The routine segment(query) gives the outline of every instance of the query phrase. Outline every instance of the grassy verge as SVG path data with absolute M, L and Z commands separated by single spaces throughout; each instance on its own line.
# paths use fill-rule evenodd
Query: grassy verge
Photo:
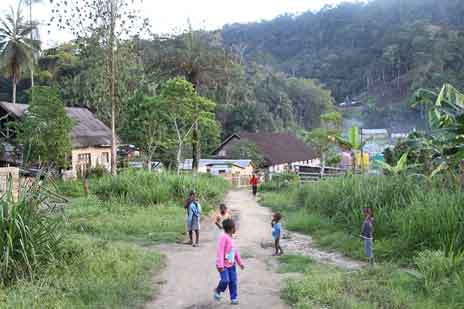
M 362 222 L 362 207 L 372 207 L 375 215 L 375 252 L 378 260 L 409 264 L 418 253 L 424 250 L 441 250 L 451 254 L 460 253 L 464 247 L 464 231 L 461 227 L 464 216 L 462 204 L 464 193 L 445 179 L 438 179 L 432 183 L 422 179 L 401 177 L 347 177 L 300 186 L 296 185 L 277 191 L 265 193 L 261 202 L 284 214 L 286 227 L 292 230 L 312 234 L 320 245 L 337 249 L 348 255 L 358 258 L 362 257 L 362 247 L 358 236 Z
M 423 308 L 427 309 L 452 308 L 461 308 L 464 304 L 464 293 L 455 285 L 450 285 L 448 281 L 437 281 L 430 291 L 422 276 L 416 276 L 400 270 L 394 265 L 388 264 L 359 271 L 348 271 L 326 265 L 319 264 L 301 256 L 287 256 L 280 258 L 280 270 L 288 272 L 305 272 L 302 278 L 288 280 L 282 294 L 284 299 L 295 308 L 326 308 L 343 309 L 348 308 L 353 309 L 370 308 Z
M 0 306 L 4 308 L 126 308 L 140 307 L 152 295 L 151 276 L 157 272 L 162 267 L 162 259 L 159 254 L 147 251 L 132 245 L 91 239 L 80 236 L 70 236 L 66 242 L 64 254 L 57 263 L 46 268 L 36 275 L 33 280 L 21 280 L 11 287 L 0 289 Z
M 167 205 L 154 205 L 146 207 L 142 207 L 131 205 L 118 201 L 102 201 L 94 196 L 86 198 L 81 198 L 75 199 L 70 207 L 65 210 L 65 217 L 67 222 L 66 227 L 73 232 L 84 233 L 96 237 L 109 240 L 169 242 L 176 241 L 185 229 L 185 213 L 182 207 L 178 204 L 171 203 Z
M 143 172 L 126 172 L 115 177 L 107 176 L 89 180 L 90 194 L 86 198 L 81 181 L 49 184 L 49 189 L 56 189 L 71 201 L 64 209 L 63 214 L 55 214 L 56 218 L 65 221 L 58 233 L 63 234 L 64 241 L 54 259 L 42 265 L 33 274 L 32 278 L 20 278 L 7 286 L 0 287 L 0 308 L 139 308 L 152 296 L 154 287 L 151 279 L 162 267 L 162 257 L 159 253 L 148 251 L 137 245 L 134 241 L 153 242 L 169 242 L 177 240 L 184 229 L 185 221 L 184 200 L 190 190 L 196 191 L 205 212 L 212 208 L 223 196 L 228 187 L 226 182 L 218 178 L 206 176 L 178 176 L 170 174 L 159 174 Z
M 431 182 L 420 178 L 390 177 L 348 177 L 304 185 L 293 185 L 263 194 L 262 203 L 284 214 L 284 226 L 291 230 L 311 234 L 320 246 L 335 249 L 355 258 L 363 259 L 363 246 L 358 236 L 362 221 L 362 207 L 374 208 L 375 220 L 375 255 L 380 263 L 377 267 L 358 271 L 346 271 L 330 266 L 318 264 L 302 257 L 288 256 L 281 259 L 280 271 L 304 272 L 303 278 L 289 281 L 282 296 L 296 308 L 464 308 L 464 232 L 461 223 L 464 217 L 463 192 L 446 179 L 438 179 Z M 412 271 L 401 269 L 398 264 L 407 265 Z

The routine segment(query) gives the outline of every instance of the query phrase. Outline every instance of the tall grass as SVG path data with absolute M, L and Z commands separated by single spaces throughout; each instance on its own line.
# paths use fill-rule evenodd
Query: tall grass
M 7 285 L 12 282 L 25 277 L 32 278 L 37 268 L 54 261 L 56 253 L 59 253 L 61 245 L 61 237 L 59 225 L 59 221 L 49 216 L 43 211 L 39 209 L 48 196 L 42 194 L 38 184 L 35 183 L 30 186 L 21 190 L 19 200 L 14 200 L 10 183 L 9 189 L 0 199 L 0 281 L 3 285 Z
M 464 220 L 464 193 L 453 183 L 445 179 L 437 179 L 432 182 L 421 178 L 403 177 L 373 177 L 352 176 L 334 179 L 298 186 L 293 186 L 279 192 L 279 198 L 275 198 L 275 193 L 263 200 L 265 204 L 287 212 L 287 224 L 294 229 L 306 232 L 311 232 L 319 228 L 343 232 L 347 238 L 357 238 L 363 218 L 361 210 L 365 207 L 372 207 L 375 215 L 374 225 L 377 251 L 381 257 L 396 259 L 411 259 L 419 252 L 426 249 L 459 252 L 464 249 L 464 230 L 461 225 Z M 307 225 L 315 225 L 314 229 Z
M 195 191 L 200 201 L 207 202 L 211 202 L 219 200 L 228 188 L 228 184 L 225 180 L 221 178 L 203 174 L 193 175 L 177 175 L 169 173 L 152 173 L 144 171 L 127 171 L 115 177 L 111 176 L 102 177 L 93 183 L 91 189 L 101 200 L 121 199 L 128 203 L 149 206 L 147 205 L 163 204 L 172 201 L 179 201 L 185 199 L 190 191 Z

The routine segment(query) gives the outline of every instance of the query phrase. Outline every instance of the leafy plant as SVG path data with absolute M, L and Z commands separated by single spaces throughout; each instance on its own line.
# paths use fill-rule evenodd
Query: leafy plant
M 62 240 L 60 229 L 59 221 L 47 215 L 47 213 L 40 210 L 42 203 L 47 199 L 47 195 L 42 193 L 38 183 L 34 183 L 29 187 L 23 189 L 20 193 L 19 200 L 15 200 L 13 194 L 11 181 L 8 190 L 0 199 L 0 248 L 1 252 L 0 259 L 0 281 L 5 285 L 22 278 L 33 278 L 36 270 L 38 267 L 55 261 L 55 257 L 60 251 Z
M 405 173 L 408 168 L 410 168 L 408 165 L 408 153 L 404 153 L 401 157 L 396 163 L 395 165 L 391 165 L 385 162 L 380 161 L 376 162 L 381 165 L 386 173 L 390 175 L 400 175 Z

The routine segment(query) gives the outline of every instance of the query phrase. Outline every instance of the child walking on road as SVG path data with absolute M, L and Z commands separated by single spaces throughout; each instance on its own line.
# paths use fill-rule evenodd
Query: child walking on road
M 236 305 L 238 304 L 237 281 L 237 276 L 236 263 L 243 271 L 244 265 L 241 260 L 240 255 L 233 241 L 232 237 L 235 232 L 235 222 L 231 219 L 227 219 L 222 222 L 224 232 L 220 237 L 218 242 L 216 266 L 220 276 L 220 280 L 218 285 L 214 292 L 214 299 L 219 301 L 223 292 L 228 288 L 230 293 L 231 304 Z
M 372 209 L 370 208 L 364 208 L 363 211 L 365 218 L 365 219 L 362 226 L 361 233 L 361 237 L 364 241 L 364 246 L 365 254 L 368 259 L 370 265 L 374 265 L 373 244 L 373 229 L 374 231 L 373 222 L 373 216 Z
M 283 255 L 284 253 L 280 245 L 280 241 L 282 234 L 282 229 L 280 221 L 282 217 L 280 213 L 275 213 L 273 216 L 271 223 L 272 229 L 272 237 L 274 241 L 275 252 L 272 256 Z

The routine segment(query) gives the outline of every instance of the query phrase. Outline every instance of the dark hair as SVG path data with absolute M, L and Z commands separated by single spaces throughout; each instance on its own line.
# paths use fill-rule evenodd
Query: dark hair
M 363 213 L 366 214 L 367 214 L 371 217 L 373 217 L 374 216 L 372 208 L 368 207 L 364 208 L 363 209 Z
M 278 222 L 281 220 L 282 216 L 280 213 L 275 213 L 274 215 L 274 219 Z
M 224 231 L 227 233 L 231 232 L 235 227 L 235 222 L 231 219 L 227 219 L 223 221 L 222 224 Z
M 219 206 L 219 209 L 227 209 L 227 206 L 223 203 L 222 202 Z

